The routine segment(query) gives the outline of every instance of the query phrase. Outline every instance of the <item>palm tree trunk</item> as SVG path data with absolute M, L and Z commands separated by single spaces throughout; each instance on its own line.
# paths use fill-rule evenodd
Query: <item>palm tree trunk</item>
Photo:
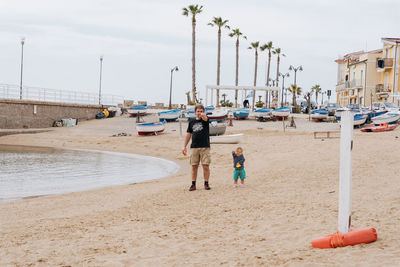
M 276 80 L 276 87 L 279 87 L 279 70 L 280 60 L 280 56 L 278 53 L 277 64 Z M 274 99 L 277 98 L 278 98 L 279 94 L 280 93 L 275 92 L 274 95 Z
M 318 92 L 316 92 L 316 101 L 318 107 Z
M 221 42 L 221 28 L 219 28 L 218 31 L 218 47 L 217 64 L 217 86 L 221 85 L 220 84 L 220 60 Z M 219 107 L 219 94 L 220 92 L 218 88 L 217 91 L 217 98 L 216 96 L 217 101 L 216 106 Z
M 268 58 L 268 64 L 267 71 L 266 84 L 268 87 L 269 82 L 270 70 L 271 56 L 271 52 L 269 49 Z M 266 91 L 265 103 L 266 107 L 268 102 L 268 97 L 269 93 L 270 92 Z
M 257 74 L 258 58 L 258 52 L 256 48 L 255 53 L 255 65 L 254 82 L 254 88 L 256 85 L 257 78 Z M 256 98 L 255 91 L 255 87 L 253 90 L 252 108 L 254 111 L 255 101 L 255 96 Z
M 293 107 L 296 107 L 296 92 L 295 88 L 291 88 L 293 89 L 292 95 L 293 93 L 292 103 Z
M 192 21 L 192 93 L 193 101 L 196 102 L 196 83 L 195 81 L 196 77 L 195 60 L 195 33 L 196 21 L 195 16 L 193 16 Z
M 239 64 L 239 38 L 238 36 L 236 43 L 236 65 L 235 82 L 235 86 L 238 86 L 238 80 Z M 237 108 L 238 91 L 236 88 L 235 93 L 235 108 Z

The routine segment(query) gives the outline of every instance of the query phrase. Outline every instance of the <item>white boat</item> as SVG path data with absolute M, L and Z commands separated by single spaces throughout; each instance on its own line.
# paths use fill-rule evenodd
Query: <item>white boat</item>
M 354 114 L 354 118 L 353 123 L 354 126 L 359 126 L 365 123 L 367 118 L 368 118 L 368 115 L 359 113 L 358 114 Z
M 209 132 L 210 136 L 224 135 L 223 134 L 225 133 L 226 129 L 226 124 L 224 123 L 219 123 L 215 121 L 214 121 L 210 123 L 209 128 Z
M 328 117 L 328 111 L 323 109 L 316 109 L 318 110 L 313 110 L 310 115 L 311 119 L 316 120 L 320 120 L 327 119 Z
M 233 134 L 231 135 L 212 136 L 210 136 L 210 143 L 215 144 L 235 144 L 240 143 L 243 136 L 243 134 Z
M 382 115 L 374 117 L 371 119 L 374 124 L 377 125 L 383 123 L 393 124 L 400 120 L 400 113 L 396 112 L 389 112 Z
M 251 114 L 255 116 L 254 117 L 258 118 L 263 117 L 263 118 L 268 117 L 272 116 L 271 115 L 272 109 L 266 108 L 259 108 L 261 109 L 257 109 Z
M 146 105 L 137 105 L 139 106 L 134 106 L 127 108 L 127 112 L 132 116 L 136 116 L 138 114 L 143 115 L 147 112 L 148 106 Z
M 273 110 L 272 111 L 272 115 L 278 118 L 287 118 L 289 116 L 290 112 L 290 107 L 283 107 Z
M 206 114 L 210 121 L 219 121 L 226 120 L 228 115 L 228 111 L 230 110 L 224 109 L 216 109 L 211 111 L 210 111 L 206 113 Z
M 136 127 L 138 134 L 138 135 L 155 134 L 163 132 L 165 130 L 165 126 L 166 122 L 164 121 L 160 122 L 144 123 L 138 123 L 137 122 Z
M 171 110 L 159 112 L 159 117 L 160 121 L 164 120 L 169 121 L 176 121 L 181 113 L 182 112 L 178 109 L 174 110 Z

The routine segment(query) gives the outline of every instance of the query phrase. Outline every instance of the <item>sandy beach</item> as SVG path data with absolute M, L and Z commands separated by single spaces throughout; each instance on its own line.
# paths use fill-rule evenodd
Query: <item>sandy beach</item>
M 227 128 L 227 133 L 244 133 L 242 144 L 246 161 L 246 188 L 232 188 L 232 151 L 237 145 L 212 145 L 211 190 L 188 191 L 191 179 L 188 158 L 181 154 L 183 140 L 179 134 L 179 123 L 169 123 L 165 133 L 157 136 L 136 136 L 135 119 L 123 117 L 82 122 L 75 127 L 53 128 L 47 132 L 1 136 L 0 144 L 89 149 L 149 155 L 174 161 L 182 167 L 176 174 L 161 180 L 75 193 L 34 198 L 8 203 L 0 203 L 0 266 L 239 266 L 400 266 L 400 166 L 400 129 L 382 133 L 362 133 L 357 128 L 354 132 L 353 164 L 352 229 L 375 227 L 378 233 L 378 240 L 374 243 L 342 248 L 323 250 L 311 248 L 311 239 L 336 232 L 337 227 L 339 164 L 339 139 L 314 139 L 313 131 L 339 130 L 339 123 L 310 123 L 305 117 L 296 119 L 297 129 L 283 129 L 282 122 L 234 121 L 234 127 Z M 132 136 L 111 137 L 124 131 Z M 201 172 L 197 185 L 203 185 Z M 184 133 L 187 127 L 185 122 L 182 126 Z

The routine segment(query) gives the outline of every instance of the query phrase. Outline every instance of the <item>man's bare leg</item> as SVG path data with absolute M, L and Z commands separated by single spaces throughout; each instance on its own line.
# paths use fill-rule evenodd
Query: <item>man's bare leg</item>
M 202 165 L 203 169 L 203 171 L 204 181 L 207 182 L 209 181 L 210 172 L 209 165 Z
M 198 167 L 200 166 L 196 165 L 192 165 L 192 183 L 194 180 L 194 183 L 197 179 Z

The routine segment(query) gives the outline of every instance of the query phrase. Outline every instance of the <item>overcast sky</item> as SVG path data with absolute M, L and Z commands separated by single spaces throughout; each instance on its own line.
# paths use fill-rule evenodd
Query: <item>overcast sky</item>
M 169 93 L 170 69 L 176 65 L 180 68 L 173 78 L 173 103 L 186 103 L 185 92 L 191 90 L 191 19 L 182 15 L 182 8 L 192 4 L 204 5 L 203 12 L 197 16 L 197 46 L 196 51 L 197 87 L 200 91 L 200 97 L 204 97 L 206 84 L 216 84 L 217 29 L 207 25 L 215 15 L 229 20 L 230 27 L 238 27 L 248 37 L 248 41 L 242 40 L 240 49 L 239 85 L 253 85 L 254 69 L 254 52 L 247 49 L 250 42 L 259 41 L 263 43 L 271 40 L 275 47 L 280 47 L 286 56 L 281 59 L 281 72 L 287 71 L 290 65 L 302 65 L 305 70 L 297 75 L 297 84 L 306 90 L 319 83 L 324 90 L 336 88 L 337 65 L 334 61 L 337 57 L 353 51 L 378 49 L 382 47 L 381 37 L 400 37 L 398 16 L 400 1 L 394 0 L 304 0 L 300 1 L 278 0 L 243 0 L 209 1 L 158 0 L 145 1 L 120 0 L 0 0 L 0 83 L 19 84 L 21 48 L 20 42 L 21 36 L 26 38 L 24 49 L 24 85 L 98 93 L 99 81 L 99 56 L 104 55 L 102 91 L 106 94 L 119 95 L 129 99 L 168 103 Z M 234 85 L 235 75 L 235 40 L 227 36 L 227 30 L 222 35 L 221 85 Z M 267 53 L 260 53 L 257 85 L 265 84 Z M 271 76 L 276 77 L 276 57 L 272 58 Z M 285 84 L 293 83 L 293 75 L 285 80 Z

